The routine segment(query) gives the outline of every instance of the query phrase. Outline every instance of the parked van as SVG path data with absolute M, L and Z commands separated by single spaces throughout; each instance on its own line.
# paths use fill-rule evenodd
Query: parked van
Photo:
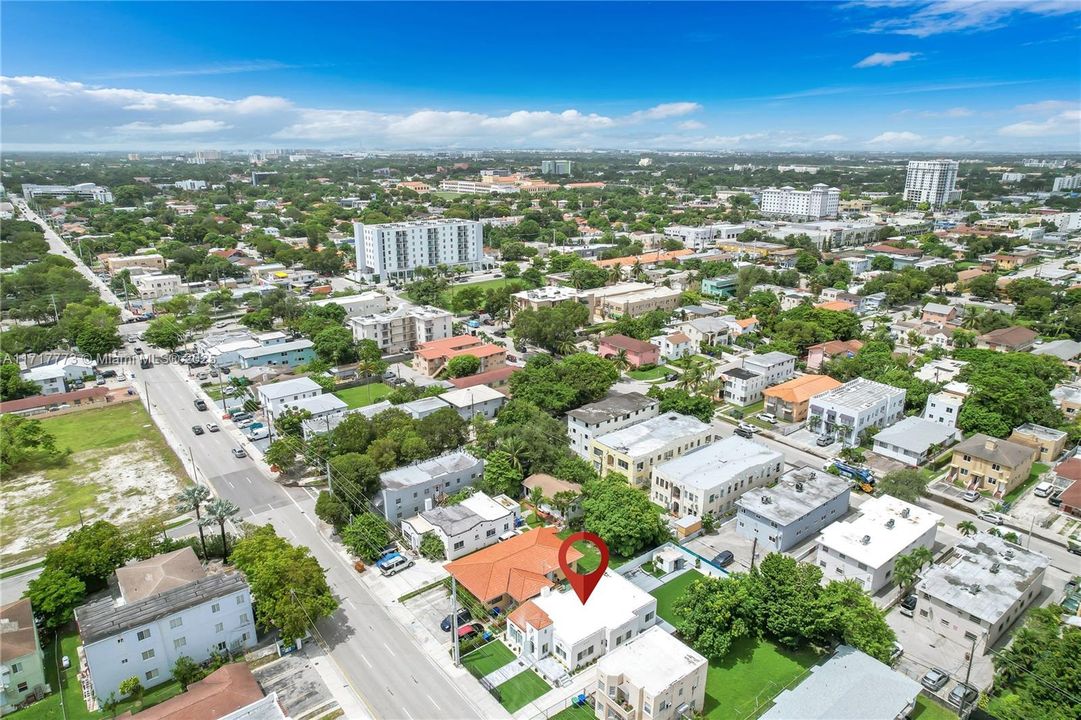
M 255 428 L 250 431 L 249 436 L 250 440 L 257 440 L 269 437 L 269 428 L 265 427 L 261 427 L 259 428 Z
M 1034 495 L 1037 497 L 1046 498 L 1051 494 L 1054 488 L 1050 482 L 1042 482 L 1037 484 L 1034 490 Z
M 393 575 L 410 567 L 414 564 L 412 560 L 397 553 L 393 553 L 376 562 L 382 575 L 387 576 Z

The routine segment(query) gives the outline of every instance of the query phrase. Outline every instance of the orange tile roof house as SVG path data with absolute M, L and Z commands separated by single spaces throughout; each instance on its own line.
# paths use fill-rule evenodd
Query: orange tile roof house
M 856 307 L 856 304 L 841 300 L 835 300 L 817 304 L 813 307 L 820 309 L 841 312 L 853 311 Z
M 840 341 L 836 340 L 809 346 L 806 366 L 808 370 L 820 370 L 823 363 L 838 355 L 853 356 L 863 347 L 863 342 L 858 340 Z
M 547 527 L 535 529 L 500 543 L 488 547 L 446 565 L 446 569 L 458 583 L 488 607 L 499 606 L 504 610 L 539 594 L 543 588 L 550 587 L 564 577 L 560 568 L 558 554 L 562 542 L 554 528 Z M 573 564 L 584 556 L 572 547 L 567 554 L 567 561 Z
M 603 337 L 599 340 L 598 351 L 599 357 L 608 358 L 618 355 L 623 350 L 626 354 L 628 363 L 633 367 L 639 367 L 645 364 L 657 364 L 660 357 L 660 351 L 658 347 L 650 343 L 626 336 L 617 334 Z
M 801 422 L 807 418 L 809 400 L 814 396 L 841 386 L 840 382 L 827 375 L 804 375 L 764 390 L 765 410 L 778 418 L 787 422 Z
M 632 266 L 637 263 L 643 266 L 655 265 L 670 260 L 674 260 L 684 256 L 693 254 L 693 250 L 689 249 L 681 249 L 667 252 L 661 251 L 645 253 L 640 255 L 616 258 L 594 261 L 594 264 L 599 267 L 605 268 L 617 265 L 622 266 Z
M 415 352 L 412 364 L 413 369 L 430 377 L 434 377 L 441 372 L 450 360 L 461 355 L 472 355 L 480 360 L 478 372 L 483 373 L 505 366 L 506 350 L 503 346 L 485 342 L 473 335 L 461 335 L 420 344 Z

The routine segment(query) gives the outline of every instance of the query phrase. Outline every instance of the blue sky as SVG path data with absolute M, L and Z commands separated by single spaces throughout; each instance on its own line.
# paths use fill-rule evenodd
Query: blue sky
M 0 42 L 0 128 L 5 149 L 135 149 L 215 147 L 317 147 L 363 149 L 466 148 L 566 148 L 924 151 L 928 152 L 1081 150 L 1081 4 L 1074 0 L 869 0 L 860 2 L 592 3 L 75 3 L 4 2 Z

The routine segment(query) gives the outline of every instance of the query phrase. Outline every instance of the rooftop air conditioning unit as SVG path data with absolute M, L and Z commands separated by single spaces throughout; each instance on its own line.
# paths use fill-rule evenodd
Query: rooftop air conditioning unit
M 886 525 L 885 523 L 886 528 L 891 529 L 895 526 L 895 520 L 891 518 L 891 519 L 887 520 Z
M 865 545 L 869 545 L 871 539 L 870 535 L 866 535 L 861 538 L 861 544 Z

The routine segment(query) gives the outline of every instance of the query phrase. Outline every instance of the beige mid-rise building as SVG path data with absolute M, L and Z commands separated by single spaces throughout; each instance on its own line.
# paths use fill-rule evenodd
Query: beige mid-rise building
M 600 720 L 672 720 L 685 717 L 694 717 L 703 711 L 708 662 L 705 658 L 659 627 L 654 626 L 622 646 L 612 650 L 600 660 L 597 666 L 597 683 L 594 695 L 596 715 Z
M 1034 447 L 977 433 L 953 448 L 949 478 L 960 482 L 968 489 L 991 493 L 1000 498 L 1027 480 L 1038 452 Z

